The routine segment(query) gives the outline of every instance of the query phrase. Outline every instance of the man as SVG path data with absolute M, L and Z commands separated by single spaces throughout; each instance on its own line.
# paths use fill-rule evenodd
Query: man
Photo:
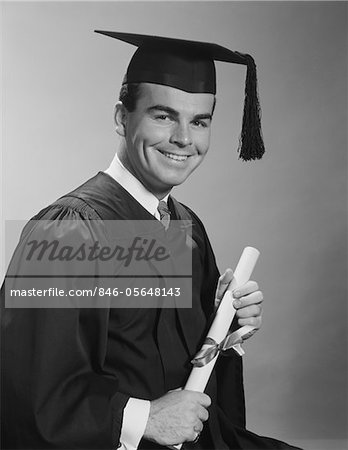
M 8 279 L 14 278 L 18 289 L 23 281 L 16 274 L 36 274 L 24 256 L 25 249 L 37 238 L 63 243 L 66 250 L 73 243 L 82 242 L 92 248 L 95 243 L 110 243 L 110 234 L 106 230 L 108 220 L 162 221 L 164 229 L 170 231 L 174 220 L 192 220 L 192 308 L 66 308 L 21 308 L 4 308 L 2 316 L 2 349 L 3 377 L 2 440 L 3 448 L 113 449 L 160 448 L 184 443 L 185 448 L 226 449 L 291 448 L 273 439 L 260 437 L 246 430 L 241 358 L 232 352 L 228 358 L 220 358 L 204 394 L 182 389 L 191 369 L 190 361 L 202 343 L 214 310 L 234 275 L 229 268 L 220 278 L 213 253 L 201 221 L 189 208 L 178 203 L 170 194 L 173 187 L 182 184 L 202 161 L 209 148 L 210 132 L 215 103 L 215 59 L 247 65 L 246 98 L 240 155 L 244 160 L 261 158 L 263 152 L 256 87 L 256 74 L 252 58 L 211 44 L 110 32 L 100 32 L 139 46 L 129 66 L 115 111 L 116 130 L 121 139 L 119 149 L 109 168 L 40 212 L 25 228 L 9 269 Z M 262 295 L 256 282 L 250 281 L 234 292 L 237 326 L 250 325 L 260 328 Z M 81 264 L 48 265 L 46 276 L 61 277 L 67 290 L 71 279 L 80 276 Z M 95 262 L 95 273 L 105 274 Z M 113 265 L 109 274 L 115 274 Z

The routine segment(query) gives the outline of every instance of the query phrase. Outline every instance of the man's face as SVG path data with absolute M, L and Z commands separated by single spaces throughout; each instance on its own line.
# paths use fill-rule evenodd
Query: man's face
M 173 186 L 180 185 L 198 166 L 202 161 L 209 147 L 214 98 L 214 94 L 192 94 L 167 86 L 145 83 L 141 84 L 141 94 L 137 101 L 136 107 L 133 112 L 125 111 L 124 122 L 124 129 L 126 144 L 126 148 L 122 158 L 128 169 L 152 192 L 160 198 L 167 194 Z

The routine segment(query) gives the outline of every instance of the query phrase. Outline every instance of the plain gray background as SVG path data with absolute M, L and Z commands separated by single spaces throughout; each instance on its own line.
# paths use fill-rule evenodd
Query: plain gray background
M 263 129 L 267 151 L 263 161 L 250 163 L 239 162 L 236 151 L 241 124 L 245 67 L 217 63 L 218 101 L 214 117 L 211 147 L 204 163 L 182 187 L 175 189 L 174 195 L 197 212 L 205 224 L 215 250 L 220 269 L 234 267 L 244 246 L 253 245 L 262 252 L 254 275 L 265 294 L 263 328 L 244 345 L 245 382 L 248 428 L 255 432 L 301 444 L 308 449 L 345 449 L 347 426 L 347 304 L 346 290 L 347 262 L 347 202 L 347 2 L 199 2 L 2 2 L 2 74 L 3 220 L 29 218 L 43 207 L 108 166 L 118 143 L 113 124 L 113 108 L 126 67 L 134 50 L 131 46 L 93 33 L 97 29 L 162 35 L 214 42 L 255 56 L 259 72 L 259 88 L 263 113 Z M 2 251 L 2 274 L 7 264 Z M 3 250 L 7 237 L 2 233 Z

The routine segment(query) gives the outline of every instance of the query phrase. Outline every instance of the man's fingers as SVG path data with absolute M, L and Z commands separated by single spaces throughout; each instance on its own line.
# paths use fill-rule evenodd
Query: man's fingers
M 240 327 L 247 325 L 254 327 L 258 330 L 261 326 L 262 322 L 262 316 L 257 316 L 259 317 L 240 318 L 238 319 L 238 323 Z M 250 334 L 251 335 L 247 337 L 249 337 L 252 335 Z
M 201 433 L 203 429 L 204 425 L 201 421 L 199 421 L 195 424 L 194 428 L 193 428 L 196 433 L 198 432 Z
M 232 269 L 228 268 L 219 278 L 218 283 L 216 294 L 216 298 L 220 300 L 222 299 L 223 295 L 232 279 L 233 279 L 233 273 Z
M 259 290 L 259 287 L 257 283 L 258 282 L 252 281 L 251 280 L 239 287 L 233 291 L 233 297 L 235 298 L 239 298 L 247 295 Z
M 196 442 L 197 438 L 199 438 L 199 434 L 202 432 L 203 428 L 203 424 L 200 422 L 193 427 L 192 433 L 189 439 L 189 442 Z
M 261 291 L 257 291 L 242 297 L 235 300 L 234 299 L 233 306 L 237 309 L 241 309 L 246 307 L 250 305 L 257 305 L 262 303 L 263 301 L 263 294 Z
M 254 304 L 253 305 L 247 306 L 238 310 L 237 313 L 237 317 L 240 318 L 257 317 L 261 315 L 262 311 L 262 310 L 261 306 Z
M 209 396 L 207 394 L 195 392 L 195 393 L 197 396 L 197 402 L 205 408 L 209 407 L 211 404 L 211 400 Z
M 209 413 L 207 409 L 202 406 L 199 408 L 198 415 L 199 419 L 203 422 L 207 421 L 209 417 Z

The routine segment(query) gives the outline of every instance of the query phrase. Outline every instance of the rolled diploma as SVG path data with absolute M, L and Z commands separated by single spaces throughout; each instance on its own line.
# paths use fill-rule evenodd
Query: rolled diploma
M 233 300 L 232 291 L 243 285 L 249 280 L 260 253 L 258 250 L 252 247 L 246 247 L 243 251 L 234 273 L 234 277 L 223 297 L 220 303 L 213 322 L 206 337 L 212 338 L 216 343 L 220 343 L 226 336 L 233 320 L 236 311 L 233 305 Z M 218 356 L 217 354 L 209 363 L 201 367 L 193 367 L 184 389 L 200 392 L 204 392 L 206 386 Z M 203 350 L 206 346 L 205 344 L 202 347 Z M 253 328 L 249 326 L 249 330 Z

